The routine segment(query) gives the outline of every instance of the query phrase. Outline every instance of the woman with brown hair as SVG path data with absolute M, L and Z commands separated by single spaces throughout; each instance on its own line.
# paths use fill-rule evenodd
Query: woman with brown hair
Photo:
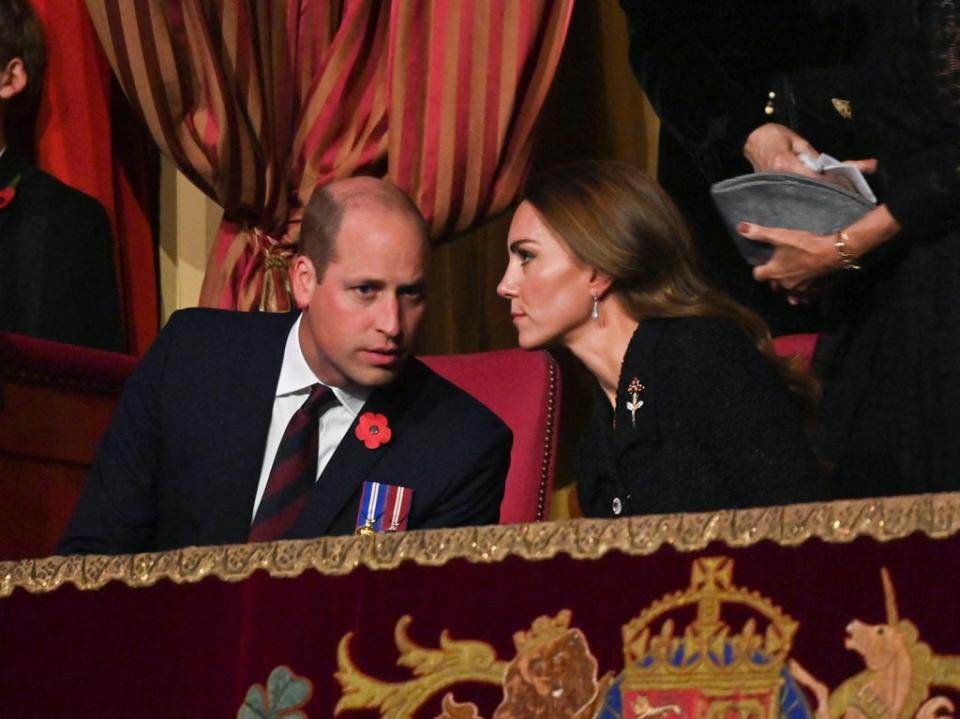
M 586 516 L 663 513 L 772 505 L 828 499 L 826 487 L 803 433 L 804 418 L 814 396 L 809 379 L 772 352 L 769 333 L 760 319 L 706 283 L 697 269 L 691 238 L 679 213 L 664 192 L 640 170 L 622 163 L 586 161 L 566 165 L 532 179 L 513 219 L 508 237 L 509 264 L 497 292 L 509 301 L 521 348 L 563 345 L 579 359 L 598 381 L 596 409 L 578 450 L 578 498 Z

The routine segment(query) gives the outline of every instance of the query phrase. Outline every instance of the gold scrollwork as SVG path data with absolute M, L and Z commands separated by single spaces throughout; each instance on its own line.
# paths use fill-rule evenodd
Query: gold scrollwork
M 919 532 L 933 538 L 949 537 L 960 531 L 960 492 L 879 499 L 857 500 L 692 514 L 650 515 L 611 520 L 581 520 L 438 530 L 422 530 L 368 537 L 337 537 L 258 544 L 184 548 L 164 553 L 114 556 L 59 557 L 0 562 L 0 597 L 8 596 L 18 588 L 33 593 L 50 592 L 67 583 L 83 590 L 96 590 L 115 580 L 133 587 L 149 586 L 163 579 L 178 583 L 195 583 L 209 576 L 232 582 L 244 580 L 259 569 L 275 576 L 292 577 L 309 570 L 329 575 L 346 575 L 361 566 L 376 570 L 395 568 L 405 561 L 437 567 L 457 558 L 479 563 L 499 562 L 509 556 L 541 561 L 563 553 L 577 559 L 595 559 L 615 550 L 631 556 L 648 555 L 668 544 L 680 551 L 698 551 L 714 541 L 736 548 L 767 541 L 793 547 L 813 538 L 843 544 L 863 535 L 884 542 Z
M 343 690 L 343 695 L 336 705 L 335 714 L 354 709 L 378 709 L 382 719 L 405 719 L 412 716 L 429 699 L 447 687 L 463 682 L 471 682 L 498 685 L 502 683 L 507 663 L 497 659 L 495 649 L 485 642 L 468 640 L 460 641 L 451 639 L 445 630 L 441 634 L 438 649 L 430 649 L 419 645 L 410 638 L 407 631 L 413 618 L 407 614 L 398 620 L 394 634 L 395 643 L 400 653 L 398 664 L 410 669 L 416 678 L 402 682 L 386 682 L 365 674 L 353 661 L 349 648 L 353 633 L 346 634 L 340 641 L 337 652 L 338 670 L 335 675 Z
M 344 692 L 334 712 L 365 709 L 378 711 L 382 719 L 399 719 L 411 716 L 441 691 L 462 683 L 483 683 L 503 687 L 503 697 L 493 714 L 493 719 L 528 719 L 532 717 L 569 717 L 573 719 L 588 719 L 595 716 L 614 679 L 612 672 L 597 681 L 597 660 L 591 654 L 587 638 L 579 629 L 570 627 L 571 611 L 563 608 L 556 616 L 537 616 L 529 630 L 516 631 L 513 636 L 516 653 L 509 663 L 498 660 L 493 647 L 481 641 L 453 641 L 443 631 L 438 649 L 428 649 L 411 642 L 407 630 L 412 620 L 409 616 L 402 617 L 395 627 L 395 642 L 400 653 L 398 663 L 411 669 L 416 678 L 400 682 L 385 682 L 363 673 L 352 660 L 349 649 L 352 633 L 345 635 L 339 644 L 337 678 Z M 478 715 L 476 704 L 459 704 L 449 692 L 443 699 L 443 717 L 473 719 Z

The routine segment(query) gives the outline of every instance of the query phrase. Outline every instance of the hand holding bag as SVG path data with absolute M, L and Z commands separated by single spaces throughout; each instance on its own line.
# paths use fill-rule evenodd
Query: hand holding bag
M 711 187 L 711 196 L 740 253 L 750 265 L 765 264 L 773 253 L 773 247 L 767 243 L 750 240 L 740 235 L 736 228 L 743 221 L 768 227 L 802 230 L 821 235 L 828 235 L 845 228 L 872 210 L 876 206 L 861 196 L 834 183 L 791 173 L 761 172 L 731 178 L 715 184 Z

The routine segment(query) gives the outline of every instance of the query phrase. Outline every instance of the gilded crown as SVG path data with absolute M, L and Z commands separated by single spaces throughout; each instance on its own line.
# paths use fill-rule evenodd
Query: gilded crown
M 690 587 L 686 591 L 668 594 L 652 604 L 622 629 L 625 660 L 624 688 L 663 689 L 697 686 L 707 690 L 722 691 L 733 688 L 741 690 L 763 690 L 776 688 L 780 683 L 780 673 L 788 656 L 798 624 L 760 593 L 733 586 L 733 560 L 725 557 L 704 557 L 693 563 Z M 731 628 L 720 616 L 724 604 L 739 605 L 738 614 L 746 610 L 749 616 L 738 634 L 731 634 Z M 679 634 L 675 633 L 675 616 L 687 607 L 696 607 L 696 618 Z

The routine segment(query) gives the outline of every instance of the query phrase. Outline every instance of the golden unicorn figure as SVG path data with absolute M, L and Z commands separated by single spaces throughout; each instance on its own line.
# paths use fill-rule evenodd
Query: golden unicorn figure
M 887 569 L 881 570 L 886 603 L 886 624 L 870 625 L 855 619 L 847 627 L 846 648 L 857 652 L 863 657 L 866 669 L 845 681 L 832 692 L 794 659 L 789 662 L 790 671 L 799 683 L 811 691 L 818 703 L 814 715 L 819 719 L 952 719 L 953 703 L 944 696 L 930 696 L 931 687 L 960 689 L 960 656 L 937 656 L 928 645 L 920 641 L 918 629 L 910 621 L 900 620 L 893 585 Z

